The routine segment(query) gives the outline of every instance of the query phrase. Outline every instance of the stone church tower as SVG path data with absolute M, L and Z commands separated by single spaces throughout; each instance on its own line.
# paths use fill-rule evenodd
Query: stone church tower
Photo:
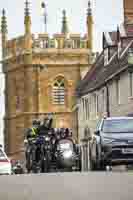
M 92 53 L 92 17 L 90 3 L 88 4 L 87 25 L 87 34 L 83 37 L 78 34 L 72 34 L 68 32 L 68 27 L 66 13 L 65 9 L 63 12 L 63 16 L 61 33 L 55 34 L 50 38 L 47 32 L 39 34 L 37 38 L 33 33 L 32 35 L 31 26 L 32 22 L 29 10 L 29 2 L 26 0 L 25 7 L 25 18 L 24 20 L 25 32 L 22 36 L 9 40 L 8 39 L 7 27 L 5 10 L 3 10 L 1 23 L 2 43 L 2 57 L 3 71 L 5 75 L 5 119 L 4 117 L 5 125 L 4 138 L 6 151 L 9 156 L 16 159 L 22 159 L 24 154 L 23 147 L 24 132 L 26 128 L 31 126 L 32 120 L 36 118 L 41 119 L 49 113 L 53 113 L 54 121 L 54 127 L 68 127 L 73 129 L 73 137 L 77 140 L 77 124 L 76 117 L 73 113 L 73 108 L 76 103 L 75 89 L 78 83 L 81 79 L 85 71 L 88 70 L 89 63 L 91 63 Z
M 124 21 L 128 21 L 133 22 L 133 1 L 131 0 L 124 0 L 123 4 L 124 8 Z

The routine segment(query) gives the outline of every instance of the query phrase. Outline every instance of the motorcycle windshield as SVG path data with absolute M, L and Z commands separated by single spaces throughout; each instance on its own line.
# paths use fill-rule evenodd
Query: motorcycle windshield
M 70 140 L 64 139 L 62 140 L 60 140 L 58 144 L 59 145 L 59 149 L 64 150 L 71 150 L 69 149 L 73 150 L 73 144 Z

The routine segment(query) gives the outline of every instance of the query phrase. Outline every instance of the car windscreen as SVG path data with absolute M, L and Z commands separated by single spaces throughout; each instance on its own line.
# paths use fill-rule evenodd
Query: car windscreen
M 106 133 L 133 133 L 133 119 L 113 119 L 111 120 L 104 120 L 102 128 L 102 131 Z

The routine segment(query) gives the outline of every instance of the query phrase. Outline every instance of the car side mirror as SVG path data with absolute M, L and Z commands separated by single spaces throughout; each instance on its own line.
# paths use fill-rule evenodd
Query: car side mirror
M 98 130 L 94 132 L 95 135 L 100 136 L 100 131 Z

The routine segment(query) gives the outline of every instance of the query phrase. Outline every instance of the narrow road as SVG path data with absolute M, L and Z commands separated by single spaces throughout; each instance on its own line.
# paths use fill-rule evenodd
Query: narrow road
M 35 174 L 27 175 L 23 175 L 1 176 L 0 179 L 0 199 L 3 200 L 133 200 L 133 173 L 129 172 L 125 173 L 125 172 L 118 173 L 110 172 L 90 172 L 88 173 L 71 173 L 41 174 L 33 175 Z

